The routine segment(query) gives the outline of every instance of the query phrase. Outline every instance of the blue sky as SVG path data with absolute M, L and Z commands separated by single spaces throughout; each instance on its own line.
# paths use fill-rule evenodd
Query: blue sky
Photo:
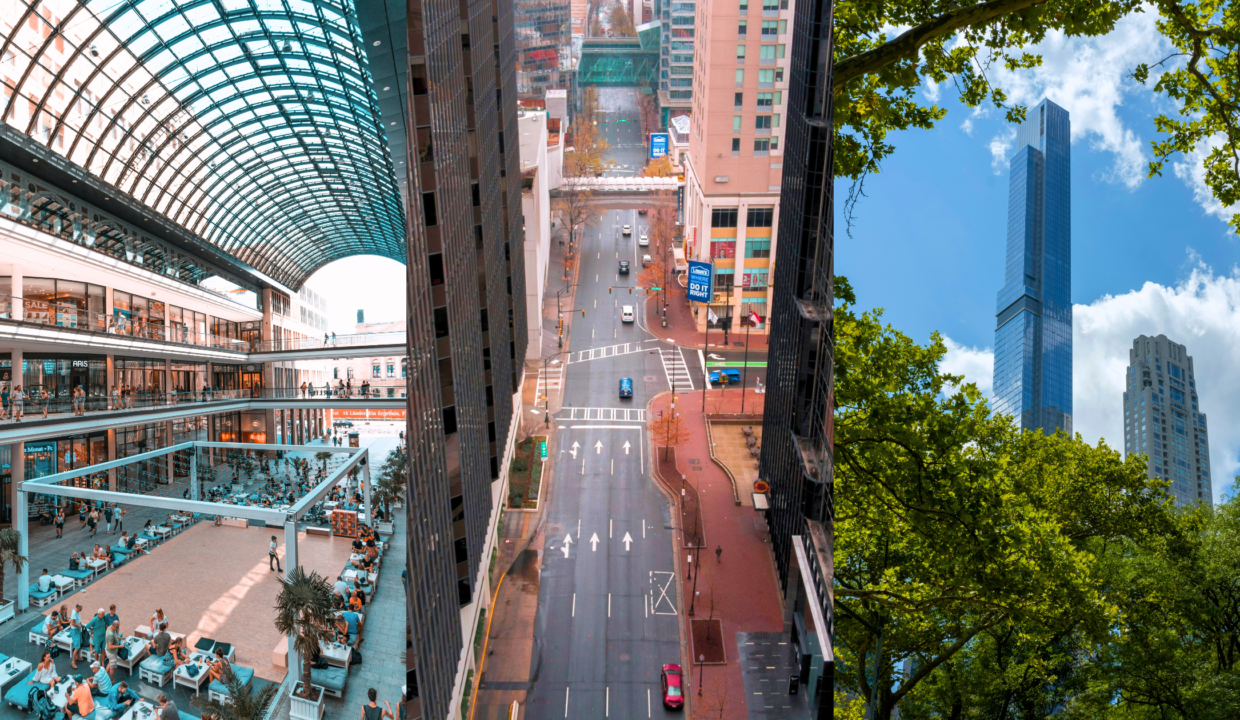
M 1016 102 L 1030 107 L 1047 96 L 1070 112 L 1072 123 L 1072 287 L 1074 306 L 1074 427 L 1088 441 L 1121 446 L 1123 375 L 1132 341 L 1138 334 L 1163 335 L 1186 345 L 1196 364 L 1202 411 L 1209 416 L 1215 498 L 1234 493 L 1231 480 L 1240 470 L 1240 374 L 1233 369 L 1240 352 L 1240 242 L 1224 220 L 1229 214 L 1211 199 L 1200 182 L 1199 157 L 1175 158 L 1160 177 L 1146 179 L 1155 115 L 1175 108 L 1126 76 L 1136 63 L 1160 60 L 1166 47 L 1150 16 L 1136 15 L 1123 21 L 1111 35 L 1090 41 L 1051 36 L 1042 46 L 1043 67 L 1013 75 L 1001 70 L 990 75 Z M 842 212 L 850 182 L 837 182 L 836 271 L 851 278 L 862 308 L 883 307 L 888 322 L 923 343 L 935 329 L 948 339 L 944 370 L 963 374 L 987 393 L 990 389 L 996 294 L 1003 281 L 1012 129 L 994 109 L 977 112 L 956 103 L 953 85 L 923 86 L 923 100 L 945 106 L 949 115 L 934 129 L 893 135 L 896 152 L 866 183 L 867 197 L 858 205 L 850 238 Z

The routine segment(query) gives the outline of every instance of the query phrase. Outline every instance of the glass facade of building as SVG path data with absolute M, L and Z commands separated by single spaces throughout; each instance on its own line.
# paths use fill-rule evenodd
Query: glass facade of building
M 513 4 L 514 32 L 517 54 L 516 88 L 520 97 L 543 98 L 547 89 L 568 87 L 571 82 L 567 72 L 561 75 L 562 62 L 567 62 L 571 47 L 570 4 L 568 0 L 516 0 Z
M 1016 150 L 1010 161 L 1011 170 L 1005 284 L 998 294 L 994 370 L 995 410 L 1012 416 L 1020 428 L 1072 434 L 1072 340 L 1070 172 L 1070 120 L 1067 112 L 1047 99 L 1031 110 L 1017 134 Z

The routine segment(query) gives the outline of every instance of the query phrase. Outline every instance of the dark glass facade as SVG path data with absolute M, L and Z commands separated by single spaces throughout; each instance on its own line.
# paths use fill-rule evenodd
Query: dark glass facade
M 807 683 L 815 718 L 831 718 L 833 655 L 830 645 L 833 623 L 832 598 L 833 506 L 833 205 L 831 1 L 797 3 L 794 27 L 780 221 L 775 268 L 775 288 L 769 321 L 771 329 L 760 476 L 771 484 L 768 519 L 779 578 L 792 607 L 794 640 L 813 670 L 801 679 Z M 824 619 L 828 647 L 821 647 L 812 617 L 818 611 Z
M 524 344 L 512 330 L 525 328 L 516 120 L 515 63 L 511 0 L 468 0 L 462 3 L 416 0 L 408 4 L 409 100 L 408 255 L 407 399 L 410 474 L 408 511 L 409 539 L 410 717 L 447 717 L 462 647 L 459 607 L 477 599 L 476 579 L 481 567 L 491 513 L 491 482 L 497 478 L 513 412 L 512 397 L 520 378 Z
M 1068 112 L 1046 99 L 1031 110 L 1018 130 L 1015 152 L 1010 161 L 1010 189 L 1005 284 L 998 294 L 994 371 L 995 410 L 1012 416 L 1020 428 L 1072 434 L 1072 335 L 1070 189 L 1070 122 Z

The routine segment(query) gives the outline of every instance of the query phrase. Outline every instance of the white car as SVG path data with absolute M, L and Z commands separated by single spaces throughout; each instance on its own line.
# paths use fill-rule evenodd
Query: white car
M 642 261 L 643 267 L 648 266 L 652 263 L 652 257 L 648 254 L 644 254 L 642 257 Z
M 630 305 L 622 306 L 622 321 L 626 323 L 631 323 L 635 321 L 634 307 Z
M 631 236 L 631 225 L 625 224 L 622 229 L 622 234 L 626 236 Z
M 643 232 L 639 238 L 639 246 L 649 246 L 649 240 L 647 234 Z

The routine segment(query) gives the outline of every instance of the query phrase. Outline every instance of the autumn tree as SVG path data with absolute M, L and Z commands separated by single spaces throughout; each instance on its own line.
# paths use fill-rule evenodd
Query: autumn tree
M 662 411 L 649 421 L 648 427 L 655 441 L 662 444 L 665 450 L 664 460 L 668 457 L 668 448 L 677 447 L 685 443 L 689 438 L 689 432 L 684 422 L 678 413 L 673 408 Z
M 636 37 L 637 33 L 630 6 L 621 0 L 614 0 L 608 9 L 608 25 L 614 36 L 619 37 Z
M 580 181 L 579 177 L 564 177 L 560 190 L 560 194 L 555 203 L 560 218 L 568 233 L 568 256 L 574 253 L 574 243 L 577 238 L 579 230 L 583 232 L 585 228 L 597 221 L 602 216 L 594 203 L 595 197 L 594 193 Z
M 920 101 L 919 88 L 927 81 L 955 86 L 960 101 L 971 109 L 990 104 L 1013 123 L 1025 119 L 1027 108 L 1010 102 L 1007 92 L 986 69 L 1002 67 L 1014 73 L 1039 67 L 1043 58 L 1029 49 L 1049 38 L 1095 37 L 1110 34 L 1120 20 L 1135 13 L 1156 13 L 1159 31 L 1175 49 L 1169 56 L 1153 55 L 1133 68 L 1131 77 L 1163 96 L 1162 109 L 1152 122 L 1163 138 L 1155 142 L 1148 175 L 1161 175 L 1166 164 L 1179 154 L 1204 167 L 1204 182 L 1224 207 L 1231 208 L 1240 196 L 1240 62 L 1240 17 L 1232 4 L 1211 0 L 961 0 L 898 1 L 842 0 L 834 4 L 835 175 L 860 180 L 894 151 L 889 134 L 912 128 L 930 129 L 947 115 L 944 108 Z M 1240 233 L 1240 214 L 1232 213 L 1231 225 Z
M 665 155 L 649 162 L 644 170 L 645 177 L 671 177 L 674 173 L 670 157 Z

